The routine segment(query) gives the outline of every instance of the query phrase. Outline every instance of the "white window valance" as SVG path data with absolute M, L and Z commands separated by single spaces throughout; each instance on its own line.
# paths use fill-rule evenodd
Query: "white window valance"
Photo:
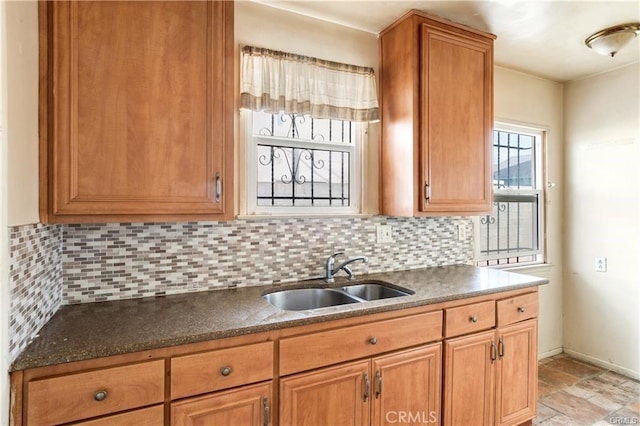
M 283 111 L 288 114 L 309 115 L 316 118 L 327 118 L 354 121 L 379 121 L 379 114 L 375 76 L 372 68 L 339 63 L 315 58 L 250 46 L 244 46 L 242 50 L 241 67 L 241 108 L 257 111 L 276 113 Z

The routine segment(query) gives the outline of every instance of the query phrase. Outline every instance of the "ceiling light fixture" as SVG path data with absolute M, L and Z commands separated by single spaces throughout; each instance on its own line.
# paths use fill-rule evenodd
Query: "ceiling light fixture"
M 615 26 L 599 31 L 585 39 L 585 44 L 598 53 L 609 56 L 614 57 L 620 49 L 621 49 L 637 36 L 640 32 L 640 23 L 629 23 Z

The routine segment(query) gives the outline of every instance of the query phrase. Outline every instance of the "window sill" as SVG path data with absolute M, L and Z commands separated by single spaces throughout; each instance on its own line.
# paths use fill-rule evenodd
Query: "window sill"
M 515 272 L 534 271 L 543 271 L 550 270 L 554 267 L 554 263 L 532 262 L 531 263 L 515 264 L 496 265 L 488 266 L 484 266 L 488 268 L 497 269 Z
M 253 221 L 276 219 L 280 219 L 321 218 L 325 219 L 348 218 L 370 218 L 378 215 L 373 214 L 347 213 L 342 214 L 340 213 L 313 213 L 305 214 L 301 213 L 295 214 L 276 214 L 260 213 L 262 214 L 248 215 L 237 215 L 236 220 Z

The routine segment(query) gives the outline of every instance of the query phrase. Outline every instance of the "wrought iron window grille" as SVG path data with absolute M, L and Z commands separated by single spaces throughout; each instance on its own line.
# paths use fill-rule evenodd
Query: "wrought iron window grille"
M 542 222 L 541 158 L 539 150 L 540 141 L 538 136 L 509 131 L 494 130 L 493 156 L 494 160 L 493 182 L 494 190 L 493 214 L 479 218 L 480 258 L 478 265 L 482 266 L 541 261 L 542 249 Z
M 312 117 L 303 115 L 279 113 L 280 114 L 271 114 L 270 126 L 265 126 L 259 129 L 257 134 L 264 136 L 282 136 L 294 139 L 304 139 L 301 135 L 299 127 L 303 126 L 309 122 L 310 135 L 308 139 L 314 141 L 328 141 L 348 143 L 353 143 L 353 124 L 351 121 L 326 119 L 315 119 Z M 317 124 L 318 120 L 328 121 L 328 130 L 326 134 L 318 133 Z M 290 124 L 284 135 L 278 135 L 276 131 L 276 123 L 283 124 Z M 333 124 L 337 124 L 339 129 L 335 129 Z M 339 132 L 339 139 L 334 139 L 338 137 L 336 130 Z
M 293 114 L 270 114 L 253 112 L 253 126 L 254 154 L 253 159 L 256 169 L 256 208 L 308 207 L 349 208 L 353 206 L 352 195 L 356 131 L 355 124 L 349 121 L 321 119 Z

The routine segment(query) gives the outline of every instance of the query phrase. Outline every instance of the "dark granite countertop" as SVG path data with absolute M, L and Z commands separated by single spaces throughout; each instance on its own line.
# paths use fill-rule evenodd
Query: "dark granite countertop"
M 63 306 L 41 330 L 38 335 L 10 367 L 12 371 L 205 341 L 325 321 L 407 308 L 539 285 L 547 283 L 546 279 L 488 268 L 480 268 L 464 265 L 448 266 L 362 275 L 354 281 L 336 279 L 334 287 L 366 280 L 381 280 L 412 290 L 415 294 L 403 297 L 303 311 L 283 311 L 271 305 L 260 296 L 266 293 L 285 288 L 328 286 L 323 280 L 312 280 L 274 286 L 263 286 L 190 293 L 160 297 Z

